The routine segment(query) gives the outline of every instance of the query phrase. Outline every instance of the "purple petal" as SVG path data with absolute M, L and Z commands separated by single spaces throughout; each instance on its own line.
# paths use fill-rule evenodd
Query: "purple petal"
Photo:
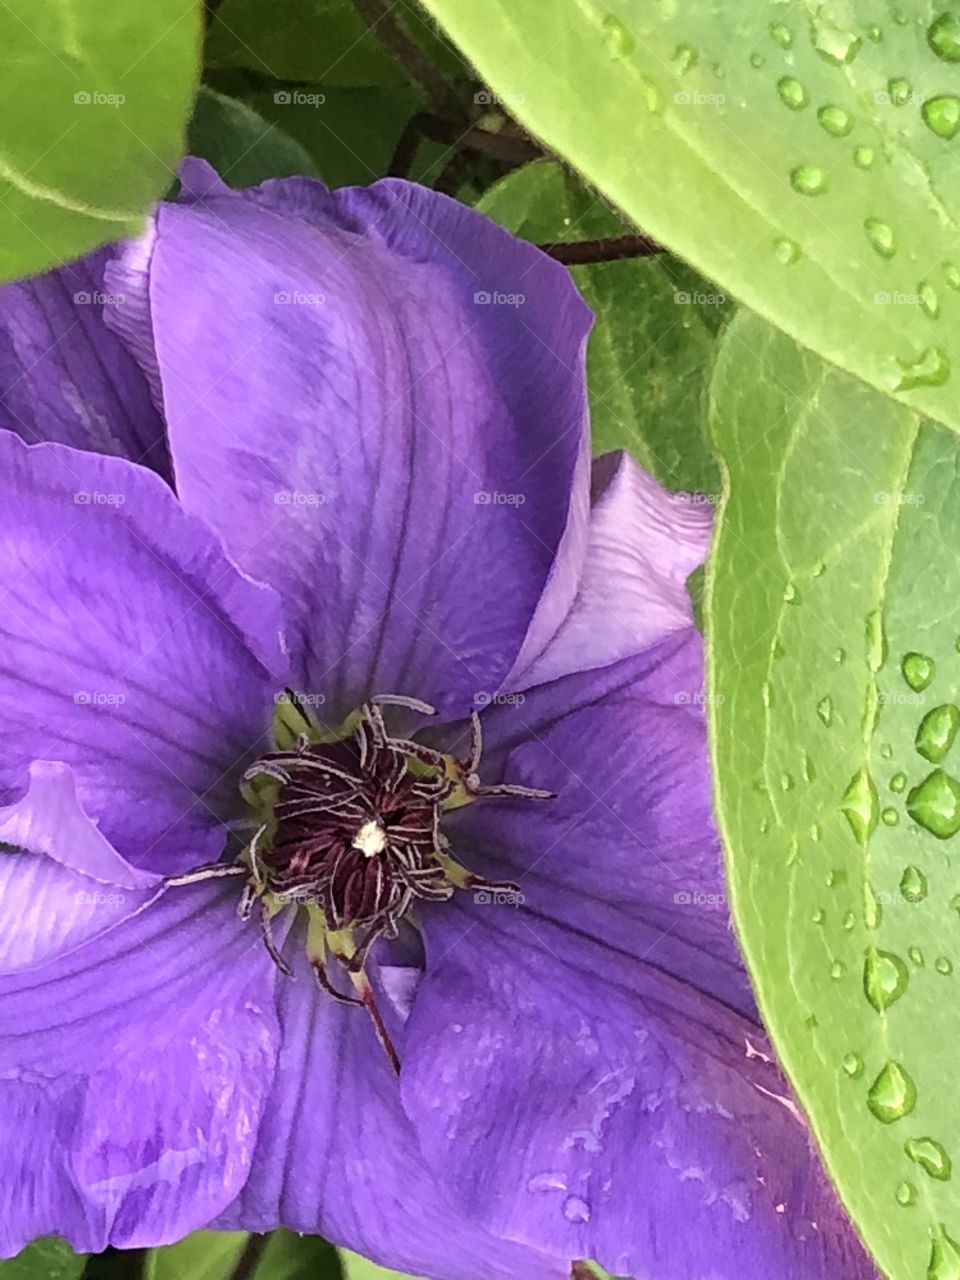
M 658 1280 L 768 1280 L 772 1277 L 861 1280 L 876 1276 L 820 1169 L 805 1125 L 752 1021 L 672 975 L 655 945 L 642 964 L 583 932 L 523 911 L 468 904 L 465 908 L 430 911 L 426 926 L 428 968 L 407 1027 L 402 1079 L 404 1104 L 435 1177 L 492 1231 L 567 1257 L 592 1257 L 617 1275 L 656 1276 Z
M 112 250 L 102 250 L 48 274 L 0 288 L 0 427 L 12 429 L 28 443 L 55 441 L 100 453 L 123 456 L 147 465 L 169 479 L 170 467 L 162 419 L 153 404 L 143 374 L 123 343 L 103 324 L 106 303 L 123 306 L 125 299 L 114 298 L 103 278 Z
M 711 507 L 695 500 L 699 495 L 669 493 L 624 453 L 610 453 L 594 462 L 593 494 L 586 559 L 574 605 L 547 649 L 525 670 L 522 658 L 508 682 L 511 688 L 525 688 L 574 672 L 602 666 L 643 651 L 668 635 L 690 626 L 693 618 L 685 580 L 703 560 L 709 547 L 712 525 Z
M 55 977 L 49 968 L 0 981 L 0 1151 L 0 1256 L 9 1256 L 38 1235 L 60 1234 L 80 1252 L 168 1243 L 209 1222 L 234 1198 L 247 1177 L 256 1134 L 272 1079 L 279 1038 L 271 995 L 275 974 L 255 926 L 241 924 L 234 911 L 236 895 L 221 885 L 167 891 L 159 901 L 57 963 Z
M 293 930 L 285 953 L 297 971 L 295 978 L 277 982 L 278 1013 L 283 1032 L 283 1046 L 270 1105 L 262 1125 L 250 1178 L 238 1200 L 213 1225 L 219 1229 L 270 1230 L 279 1223 L 301 1232 L 318 1233 L 394 1269 L 443 1280 L 565 1280 L 570 1266 L 491 1236 L 452 1204 L 441 1183 L 433 1181 L 417 1149 L 416 1138 L 400 1107 L 398 1084 L 363 1009 L 342 1006 L 318 991 L 305 961 L 305 939 L 301 930 Z
M 491 706 L 482 716 L 486 745 L 480 771 L 485 781 L 506 781 L 556 792 L 556 800 L 481 799 L 452 813 L 446 826 L 455 852 L 474 870 L 519 884 L 529 910 L 600 938 L 641 964 L 654 951 L 659 966 L 751 1017 L 755 1006 L 728 919 L 720 847 L 713 821 L 704 722 L 696 700 L 702 685 L 700 636 L 691 628 L 639 656 L 604 669 L 571 676 L 528 692 L 515 702 Z
M 36 761 L 30 768 L 30 788 L 22 800 L 0 811 L 0 844 L 12 845 L 25 852 L 9 850 L 0 853 L 0 975 L 30 968 L 71 951 L 146 905 L 158 893 L 158 878 L 130 866 L 109 844 L 79 804 L 72 772 L 66 765 Z
M 572 601 L 582 547 L 586 494 L 574 481 L 586 449 L 583 350 L 589 316 L 562 268 L 469 210 L 424 189 L 393 181 L 331 193 L 316 183 L 292 180 L 268 184 L 249 197 L 226 194 L 160 209 L 147 286 L 178 490 L 186 507 L 214 523 L 240 566 L 282 591 L 305 689 L 329 696 L 333 716 L 372 690 L 410 693 L 464 711 L 478 689 L 496 688 L 516 660 L 535 617 L 540 649 Z M 492 293 L 524 295 L 523 304 L 474 301 Z M 510 565 L 510 591 L 502 590 L 503 565 Z
M 10 433 L 0 433 L 0 577 L 6 586 L 0 629 L 0 701 L 5 747 L 0 787 L 11 801 L 22 792 L 32 760 L 56 760 L 72 767 L 81 806 L 119 853 L 133 864 L 171 871 L 218 857 L 226 838 L 220 818 L 233 815 L 237 771 L 269 725 L 272 695 L 282 681 L 278 604 L 271 590 L 244 579 L 228 562 L 215 536 L 200 522 L 184 514 L 167 486 L 151 472 L 126 462 L 51 444 L 28 447 Z

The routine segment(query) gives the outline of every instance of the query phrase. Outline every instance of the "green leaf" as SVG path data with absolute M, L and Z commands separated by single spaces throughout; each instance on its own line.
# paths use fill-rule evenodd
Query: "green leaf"
M 311 88 L 251 94 L 246 100 L 268 120 L 285 129 L 311 158 L 312 167 L 329 186 L 369 184 L 385 174 L 404 127 L 421 105 L 416 92 L 406 88 Z
M 206 60 L 213 67 L 244 67 L 279 80 L 320 83 L 326 87 L 405 86 L 408 81 L 357 12 L 352 0 L 287 0 L 280 6 L 257 0 L 224 0 L 217 10 L 207 38 Z M 423 13 L 417 13 L 412 6 L 402 5 L 395 16 L 401 18 L 407 30 L 446 73 L 464 77 L 469 73 L 465 63 L 439 35 Z
M 347 1250 L 341 1249 L 340 1254 L 344 1280 L 413 1280 L 405 1274 L 386 1269 L 359 1255 Z
M 718 494 L 719 476 L 703 431 L 703 401 L 718 330 L 729 309 L 723 295 L 683 264 L 665 254 L 650 258 L 627 260 L 572 268 L 573 279 L 597 318 L 588 347 L 588 376 L 595 451 L 626 448 L 669 488 Z M 628 235 L 630 229 L 599 198 L 554 163 L 544 160 L 515 171 L 488 191 L 475 207 L 519 235 L 540 244 Z
M 787 5 L 690 0 L 658 4 L 635 0 L 423 0 L 514 115 L 650 233 L 789 334 L 828 360 L 954 428 L 960 427 L 960 259 L 960 171 L 952 122 L 960 107 L 956 46 L 929 24 L 939 8 L 906 3 L 895 18 L 885 0 L 803 0 Z
M 0 1262 L 0 1280 L 78 1280 L 84 1270 L 87 1258 L 76 1254 L 65 1242 L 53 1237 L 46 1237 L 33 1242 L 12 1259 Z
M 150 1251 L 143 1280 L 230 1280 L 251 1238 L 250 1233 L 197 1231 L 176 1244 Z M 271 1232 L 251 1274 L 257 1280 L 341 1280 L 341 1270 L 336 1250 L 324 1240 L 281 1229 Z
M 4 52 L 4 72 L 0 87 L 0 185 L 0 279 L 10 279 L 55 267 L 105 242 L 140 232 L 146 210 L 169 186 L 182 151 L 184 128 L 195 87 L 201 6 L 177 0 L 73 0 L 68 4 L 38 4 L 33 0 L 12 0 L 0 7 L 0 45 Z
M 718 815 L 725 842 L 733 910 L 765 1020 L 813 1126 L 838 1189 L 885 1273 L 897 1280 L 960 1276 L 960 1217 L 949 1163 L 960 1159 L 960 1111 L 954 1086 L 960 1019 L 953 970 L 960 962 L 960 872 L 948 834 L 960 829 L 960 750 L 952 742 L 960 696 L 960 446 L 955 436 L 829 367 L 753 316 L 741 314 L 722 339 L 712 390 L 712 431 L 730 485 L 708 571 L 707 615 L 711 733 Z
M 316 177 L 316 170 L 310 157 L 301 145 L 286 134 L 278 124 L 266 120 L 250 106 L 205 87 L 200 89 L 188 134 L 190 153 L 208 160 L 226 182 L 235 187 L 254 185 L 266 179 L 301 174 Z

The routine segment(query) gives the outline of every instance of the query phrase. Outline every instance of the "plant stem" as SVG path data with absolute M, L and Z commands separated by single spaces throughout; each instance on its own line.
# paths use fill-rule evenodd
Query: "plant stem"
M 566 242 L 538 245 L 541 250 L 558 261 L 570 266 L 594 264 L 655 255 L 664 251 L 662 246 L 650 238 L 642 235 L 626 236 L 594 240 Z
M 372 33 L 414 84 L 419 87 L 436 110 L 454 120 L 467 120 L 467 114 L 453 90 L 431 60 L 384 0 L 353 0 L 354 6 Z

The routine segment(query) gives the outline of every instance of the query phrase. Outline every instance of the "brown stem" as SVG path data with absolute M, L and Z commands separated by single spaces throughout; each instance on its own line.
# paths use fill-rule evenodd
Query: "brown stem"
M 650 238 L 642 235 L 628 236 L 594 240 L 544 244 L 537 246 L 544 252 L 558 261 L 567 265 L 587 265 L 655 255 L 664 251 L 663 246 Z
M 437 111 L 453 119 L 466 120 L 466 113 L 457 96 L 434 64 L 396 16 L 393 8 L 383 0 L 353 0 L 354 6 L 370 30 L 374 34 L 388 54 L 394 59 L 414 84 L 420 88 Z
M 249 1280 L 254 1274 L 260 1262 L 269 1242 L 269 1235 L 251 1234 L 230 1275 L 230 1280 Z

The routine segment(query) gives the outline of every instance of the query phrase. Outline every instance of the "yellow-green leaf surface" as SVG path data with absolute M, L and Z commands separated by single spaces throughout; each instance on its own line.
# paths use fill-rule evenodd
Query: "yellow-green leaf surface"
M 960 422 L 960 5 L 874 0 L 740 0 L 487 0 L 424 0 L 508 109 L 650 233 L 805 346 L 885 392 L 955 428 Z
M 960 720 L 960 448 L 955 436 L 827 365 L 754 316 L 740 314 L 723 337 L 712 384 L 712 437 L 727 478 L 727 495 L 708 572 L 707 616 L 712 742 L 718 816 L 724 838 L 734 917 L 765 1017 L 847 1207 L 886 1273 L 895 1280 L 947 1280 L 960 1274 L 960 1109 L 955 1088 L 960 960 L 960 749 L 955 741 Z
M 183 136 L 196 82 L 201 7 L 178 0 L 64 0 L 58 4 L 10 0 L 0 6 L 0 47 L 3 51 L 3 74 L 0 78 L 0 279 L 9 279 L 56 267 L 102 243 L 138 232 L 149 206 L 169 188 L 182 151 Z

